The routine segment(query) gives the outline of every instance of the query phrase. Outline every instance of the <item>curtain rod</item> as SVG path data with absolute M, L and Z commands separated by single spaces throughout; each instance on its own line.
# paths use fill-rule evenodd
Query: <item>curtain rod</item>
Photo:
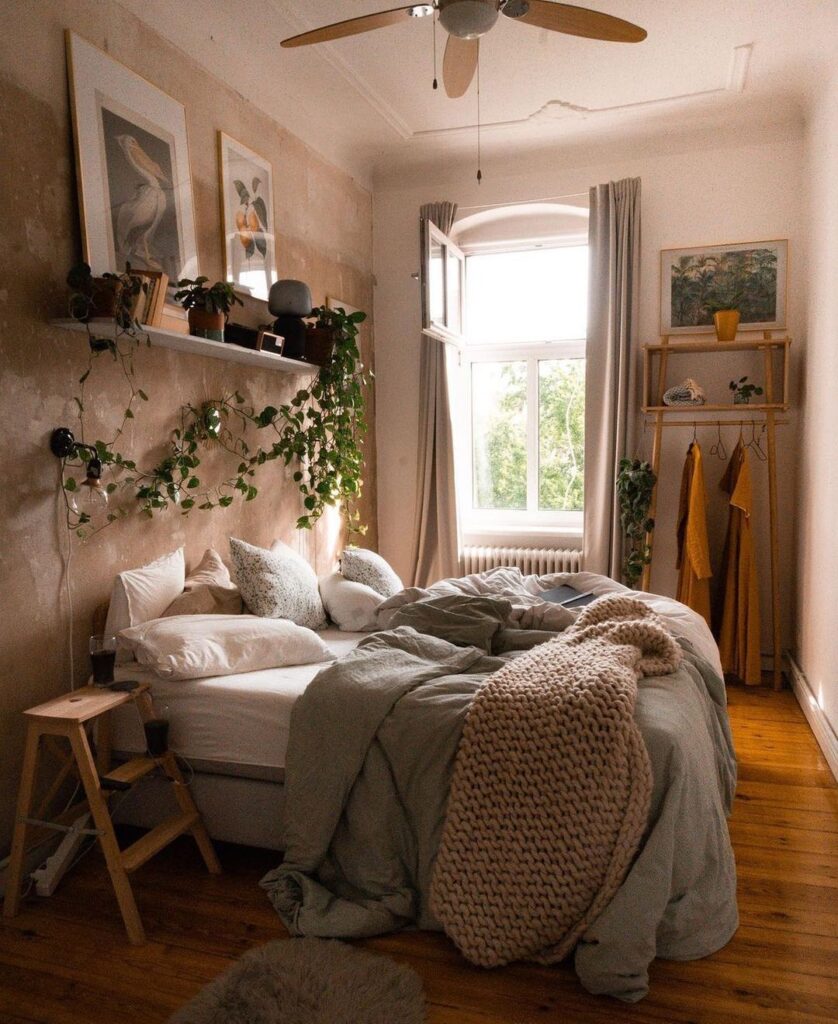
M 480 210 L 519 205 L 529 205 L 541 203 L 545 203 L 577 198 L 589 198 L 589 191 L 584 191 L 566 195 L 528 199 L 515 201 L 483 204 L 468 206 L 459 206 L 457 210 L 461 211 Z

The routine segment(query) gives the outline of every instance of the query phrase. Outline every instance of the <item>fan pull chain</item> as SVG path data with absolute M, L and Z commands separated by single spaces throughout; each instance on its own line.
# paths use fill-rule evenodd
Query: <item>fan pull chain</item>
M 477 67 L 477 181 L 479 185 L 482 181 L 482 172 L 481 165 L 482 161 L 481 154 L 481 91 L 480 68 L 480 53 L 478 50 Z
M 437 65 L 437 13 L 432 11 L 433 33 L 433 54 L 434 68 L 433 89 L 438 90 Z

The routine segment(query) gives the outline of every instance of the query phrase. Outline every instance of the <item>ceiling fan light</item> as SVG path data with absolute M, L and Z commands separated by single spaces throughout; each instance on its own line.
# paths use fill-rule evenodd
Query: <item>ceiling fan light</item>
M 434 12 L 433 4 L 427 3 L 429 4 L 416 4 L 408 9 L 408 16 L 416 18 L 420 18 L 429 16 Z
M 487 33 L 497 22 L 499 10 L 495 0 L 440 0 L 439 11 L 439 19 L 442 26 L 449 34 L 462 39 L 476 39 Z

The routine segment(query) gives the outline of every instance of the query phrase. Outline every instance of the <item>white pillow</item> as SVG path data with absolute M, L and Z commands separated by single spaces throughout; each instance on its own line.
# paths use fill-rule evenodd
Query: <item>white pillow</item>
M 375 610 L 385 600 L 378 592 L 363 584 L 347 580 L 340 572 L 335 572 L 319 580 L 319 587 L 324 606 L 329 616 L 340 630 L 351 632 L 366 632 L 376 629 Z
M 181 547 L 176 551 L 164 556 L 141 568 L 125 571 L 119 574 L 114 581 L 105 628 L 106 635 L 116 634 L 125 629 L 160 617 L 174 600 L 183 592 L 185 583 L 184 549 Z
M 242 673 L 283 666 L 315 663 L 333 659 L 334 655 L 316 633 L 284 619 L 265 619 L 257 616 L 208 614 L 175 616 L 154 620 L 120 632 L 118 639 L 120 649 L 131 653 L 137 662 L 150 668 L 161 677 L 172 679 L 191 679 Z
M 323 628 L 327 623 L 314 571 L 303 558 L 282 542 L 275 543 L 271 550 L 256 547 L 235 538 L 230 538 L 234 578 L 249 612 L 255 615 L 268 618 L 287 618 L 298 625 L 313 629 Z
M 348 547 L 342 553 L 340 563 L 340 571 L 347 580 L 368 586 L 387 599 L 403 590 L 403 583 L 389 564 L 383 557 L 372 551 L 355 547 Z

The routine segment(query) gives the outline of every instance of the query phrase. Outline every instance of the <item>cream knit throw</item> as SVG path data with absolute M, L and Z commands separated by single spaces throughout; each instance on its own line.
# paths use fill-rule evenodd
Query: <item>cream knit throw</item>
M 431 906 L 444 929 L 471 962 L 489 967 L 524 958 L 555 962 L 565 957 L 620 887 L 646 829 L 652 785 L 650 761 L 633 715 L 639 677 L 671 673 L 680 665 L 682 651 L 650 608 L 631 597 L 614 594 L 591 603 L 564 634 L 512 661 L 488 678 L 472 700 L 458 750 L 442 837 L 432 879 Z

